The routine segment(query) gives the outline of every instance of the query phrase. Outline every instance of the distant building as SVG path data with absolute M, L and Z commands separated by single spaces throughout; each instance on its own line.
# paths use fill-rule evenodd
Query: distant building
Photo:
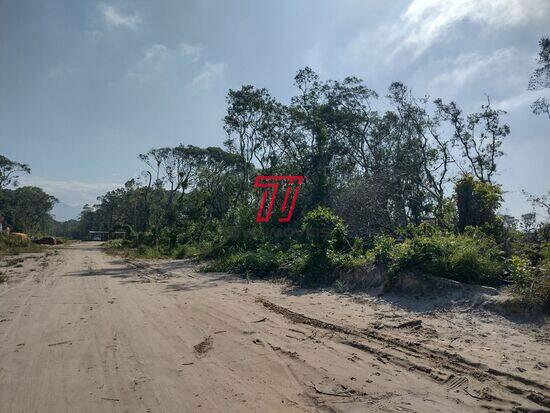
M 89 240 L 94 241 L 105 241 L 111 239 L 125 239 L 126 235 L 127 234 L 123 231 L 111 231 L 113 232 L 105 231 L 89 231 Z
M 94 241 L 104 241 L 108 239 L 109 237 L 109 232 L 107 231 L 89 231 L 89 240 Z

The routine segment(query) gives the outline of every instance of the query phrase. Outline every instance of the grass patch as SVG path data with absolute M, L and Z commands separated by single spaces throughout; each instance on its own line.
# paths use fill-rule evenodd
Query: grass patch
M 265 246 L 255 251 L 248 251 L 235 253 L 227 256 L 221 257 L 210 263 L 202 267 L 201 270 L 207 272 L 229 272 L 242 274 L 248 277 L 258 277 L 262 278 L 270 275 L 276 271 L 280 266 L 281 254 L 277 253 L 271 246 Z
M 13 255 L 18 255 L 24 253 L 37 253 L 43 251 L 43 246 L 33 243 L 29 240 L 25 240 L 11 235 L 4 234 L 0 234 L 0 256 Z
M 492 239 L 478 232 L 459 234 L 437 233 L 429 235 L 416 235 L 399 243 L 393 237 L 383 236 L 374 240 L 373 251 L 376 262 L 385 265 L 390 273 L 395 275 L 404 270 L 410 270 L 467 283 L 477 283 L 493 285 L 502 280 L 503 268 L 502 253 Z
M 519 256 L 512 256 L 507 263 L 507 274 L 510 280 L 514 282 L 511 289 L 523 302 L 532 307 L 543 307 L 550 308 L 550 243 L 545 243 L 542 248 L 542 260 L 535 266 L 528 258 Z

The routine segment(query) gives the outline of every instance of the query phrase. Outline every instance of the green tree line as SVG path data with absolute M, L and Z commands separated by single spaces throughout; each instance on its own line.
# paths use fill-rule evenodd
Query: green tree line
M 502 190 L 497 181 L 498 161 L 503 154 L 502 145 L 511 130 L 503 120 L 505 112 L 493 107 L 489 98 L 474 113 L 465 113 L 457 103 L 415 95 L 403 83 L 393 82 L 382 96 L 354 76 L 339 80 L 323 80 L 309 67 L 298 70 L 294 79 L 295 95 L 286 102 L 277 101 L 267 89 L 246 85 L 227 93 L 227 110 L 223 121 L 226 138 L 223 147 L 202 148 L 190 145 L 155 148 L 139 156 L 145 168 L 140 176 L 99 198 L 95 206 L 85 206 L 77 229 L 83 238 L 90 230 L 125 231 L 129 239 L 113 245 L 132 247 L 141 255 L 197 256 L 214 260 L 211 268 L 261 275 L 284 271 L 304 283 L 332 282 L 339 269 L 351 266 L 383 266 L 391 275 L 406 270 L 417 270 L 469 282 L 497 283 L 518 278 L 518 267 L 529 268 L 530 289 L 535 288 L 533 279 L 548 283 L 548 250 L 547 227 L 521 232 L 513 219 L 497 215 L 502 199 Z M 301 175 L 305 178 L 291 223 L 279 224 L 276 216 L 268 223 L 254 222 L 261 193 L 251 185 L 256 175 Z M 528 236 L 530 250 L 520 246 Z

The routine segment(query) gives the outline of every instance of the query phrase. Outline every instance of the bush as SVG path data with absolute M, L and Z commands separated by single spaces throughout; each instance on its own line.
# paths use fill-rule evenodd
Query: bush
M 514 255 L 507 261 L 506 272 L 508 276 L 515 284 L 515 288 L 519 291 L 525 290 L 530 288 L 532 281 L 534 277 L 534 269 L 531 265 L 531 261 L 526 258 Z
M 27 237 L 21 237 L 5 234 L 1 234 L 0 237 L 0 244 L 4 247 L 26 247 L 30 245 L 31 243 L 30 239 Z
M 16 255 L 20 253 L 29 252 L 38 252 L 42 250 L 42 248 L 40 245 L 32 243 L 30 239 L 6 234 L 0 234 L 0 255 L 12 255 L 12 254 Z
M 493 240 L 480 233 L 479 231 L 459 235 L 440 233 L 435 233 L 430 236 L 418 235 L 400 242 L 389 236 L 379 236 L 374 241 L 372 252 L 376 263 L 385 264 L 391 276 L 403 270 L 416 270 L 423 273 L 452 279 L 463 282 L 479 282 L 492 284 L 500 279 L 502 270 L 501 253 Z
M 529 305 L 550 307 L 550 248 L 546 242 L 541 253 L 544 257 L 537 266 L 533 266 L 531 261 L 527 257 L 513 256 L 507 261 L 507 275 L 514 283 L 512 290 L 526 301 Z
M 198 245 L 190 243 L 185 244 L 180 244 L 176 246 L 172 252 L 172 257 L 176 259 L 182 259 L 191 257 L 195 257 L 199 256 L 200 251 Z
M 248 251 L 235 253 L 217 260 L 203 269 L 206 271 L 227 271 L 246 275 L 248 277 L 266 277 L 270 275 L 279 267 L 280 261 L 280 256 L 271 245 L 264 245 L 256 251 Z
M 496 218 L 496 212 L 502 201 L 502 192 L 499 186 L 477 180 L 469 175 L 465 175 L 456 184 L 455 191 L 457 199 L 458 219 L 458 228 L 461 232 L 468 226 L 479 226 L 493 223 Z
M 307 213 L 301 228 L 306 240 L 313 248 L 327 251 L 329 247 L 336 249 L 340 249 L 343 245 L 347 232 L 347 228 L 343 220 L 329 209 L 325 207 L 318 207 Z
M 347 233 L 347 228 L 343 220 L 329 209 L 324 207 L 318 207 L 306 214 L 301 230 L 307 243 L 300 249 L 295 248 L 294 255 L 294 259 L 291 265 L 291 272 L 297 281 L 301 284 L 324 284 L 333 280 L 329 276 L 336 266 L 331 259 L 333 256 L 332 252 L 344 249 Z M 298 251 L 302 253 L 296 255 Z
M 129 244 L 126 240 L 120 239 L 113 239 L 115 240 L 110 240 L 106 242 L 105 243 L 105 247 L 109 249 L 117 249 L 115 250 L 126 248 Z
M 389 264 L 391 260 L 391 253 L 395 246 L 396 241 L 393 237 L 386 235 L 380 235 L 375 238 L 373 244 L 372 252 L 374 256 L 376 263 L 383 264 Z
M 353 252 L 345 254 L 329 252 L 329 258 L 332 265 L 337 268 L 347 270 L 358 269 L 362 268 L 369 267 L 375 264 L 375 259 L 374 254 L 370 253 L 362 254 L 360 255 Z

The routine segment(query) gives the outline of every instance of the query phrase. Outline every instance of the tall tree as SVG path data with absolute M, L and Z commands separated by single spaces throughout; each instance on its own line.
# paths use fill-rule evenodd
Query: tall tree
M 56 198 L 44 192 L 41 188 L 27 186 L 18 188 L 14 190 L 7 190 L 3 193 L 6 199 L 6 204 L 4 208 L 4 213 L 15 229 L 25 232 L 32 233 L 39 232 L 44 229 L 46 225 L 51 218 L 49 214 L 54 205 L 57 200 Z
M 492 183 L 497 166 L 497 159 L 503 155 L 501 148 L 503 140 L 510 132 L 509 126 L 501 123 L 500 117 L 507 112 L 492 108 L 489 97 L 486 104 L 481 106 L 481 110 L 464 117 L 462 111 L 454 101 L 444 105 L 441 99 L 435 100 L 442 120 L 450 122 L 454 132 L 454 143 L 461 151 L 462 156 L 471 173 L 479 180 L 483 182 Z
M 31 170 L 29 166 L 25 164 L 13 161 L 2 155 L 0 155 L 0 191 L 12 185 L 15 187 L 18 185 L 18 180 L 19 174 L 24 173 L 29 174 Z
M 224 119 L 224 129 L 228 137 L 225 144 L 231 152 L 239 154 L 242 160 L 241 170 L 243 181 L 246 186 L 250 185 L 253 162 L 257 162 L 264 171 L 272 169 L 277 163 L 278 156 L 273 140 L 280 122 L 280 106 L 270 95 L 266 88 L 258 89 L 250 85 L 244 85 L 238 90 L 229 90 L 227 97 L 227 113 Z
M 546 88 L 550 88 L 550 38 L 546 37 L 542 37 L 539 42 L 540 47 L 538 61 L 539 67 L 537 67 L 531 76 L 528 86 L 528 90 L 537 90 Z M 530 106 L 536 115 L 546 114 L 550 120 L 550 101 L 545 97 L 540 97 Z

